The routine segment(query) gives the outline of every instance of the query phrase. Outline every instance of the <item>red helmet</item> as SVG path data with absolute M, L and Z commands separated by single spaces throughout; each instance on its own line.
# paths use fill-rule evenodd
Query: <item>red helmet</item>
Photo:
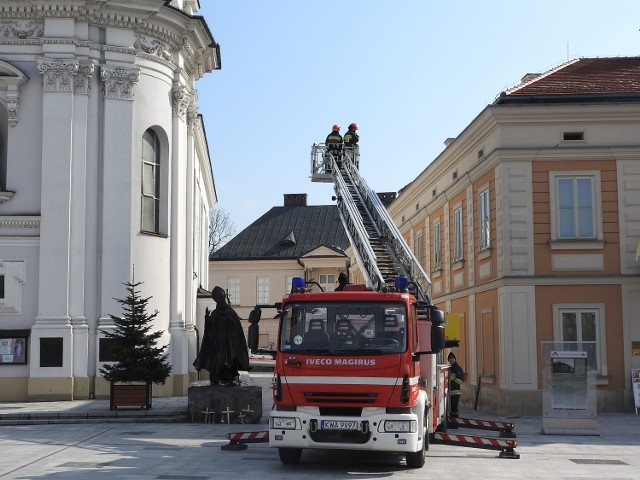
M 356 130 L 358 129 L 358 125 L 355 123 L 353 123 L 349 125 L 349 129 Z
M 340 126 L 336 124 L 335 123 L 332 127 L 332 131 L 338 131 L 340 130 Z

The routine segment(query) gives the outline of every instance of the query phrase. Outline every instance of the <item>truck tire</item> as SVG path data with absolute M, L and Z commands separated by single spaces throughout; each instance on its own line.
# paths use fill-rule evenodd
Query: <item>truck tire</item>
M 283 464 L 287 465 L 291 465 L 298 464 L 301 457 L 302 449 L 296 448 L 279 448 L 278 450 L 280 459 Z
M 407 465 L 407 467 L 412 468 L 421 468 L 425 465 L 426 448 L 428 441 L 428 437 L 429 433 L 425 427 L 423 435 L 424 435 L 422 449 L 417 452 L 406 452 L 405 456 Z

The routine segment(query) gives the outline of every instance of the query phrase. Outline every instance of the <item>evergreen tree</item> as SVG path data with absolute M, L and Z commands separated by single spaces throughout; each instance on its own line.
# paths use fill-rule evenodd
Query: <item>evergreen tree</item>
M 142 298 L 137 288 L 142 282 L 134 283 L 128 282 L 124 283 L 129 295 L 124 299 L 115 299 L 123 306 L 124 313 L 122 317 L 109 315 L 114 322 L 115 328 L 112 332 L 102 331 L 107 338 L 114 341 L 113 354 L 115 363 L 111 365 L 105 365 L 100 371 L 106 380 L 112 382 L 143 381 L 159 384 L 164 384 L 171 371 L 171 367 L 166 360 L 169 354 L 163 354 L 163 348 L 156 346 L 156 342 L 162 335 L 162 331 L 151 332 L 152 322 L 159 312 L 148 314 L 147 310 L 148 300 L 153 297 Z

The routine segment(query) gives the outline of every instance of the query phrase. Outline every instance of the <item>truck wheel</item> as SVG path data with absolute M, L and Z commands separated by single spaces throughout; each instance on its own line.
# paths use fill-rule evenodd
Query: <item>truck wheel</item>
M 280 459 L 283 464 L 289 465 L 298 464 L 301 457 L 302 449 L 296 448 L 279 448 L 278 450 Z
M 429 432 L 427 426 L 423 430 L 423 442 L 422 449 L 417 452 L 406 452 L 405 456 L 407 465 L 410 468 L 422 468 L 425 463 L 426 450 L 428 449 L 429 436 Z

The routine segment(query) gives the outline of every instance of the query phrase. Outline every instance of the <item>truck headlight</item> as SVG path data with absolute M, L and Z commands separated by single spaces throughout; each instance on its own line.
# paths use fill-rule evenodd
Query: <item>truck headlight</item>
M 288 430 L 292 430 L 296 429 L 296 418 L 286 417 L 273 417 L 273 416 L 269 418 L 270 422 L 271 428 L 277 429 Z
M 417 430 L 417 421 L 413 420 L 385 420 L 383 428 L 384 432 L 391 433 L 415 433 Z

